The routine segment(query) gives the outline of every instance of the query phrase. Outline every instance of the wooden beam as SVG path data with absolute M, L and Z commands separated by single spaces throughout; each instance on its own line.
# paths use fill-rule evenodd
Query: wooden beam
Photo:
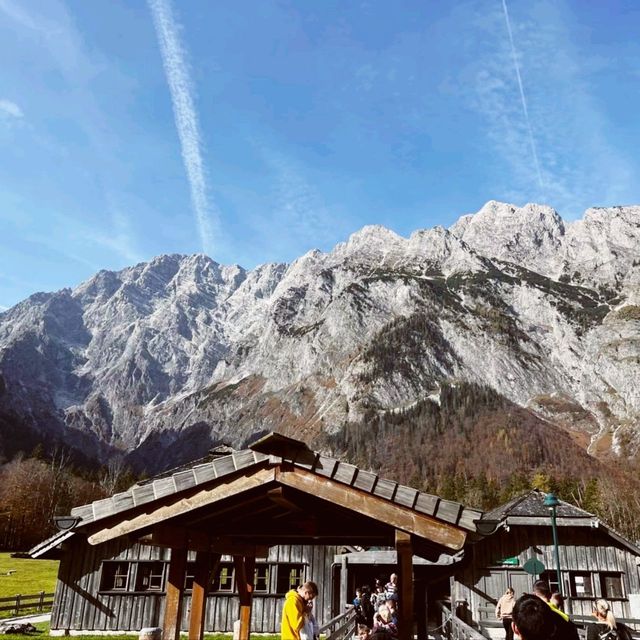
M 187 547 L 171 548 L 171 554 L 166 588 L 165 609 L 163 628 L 163 640 L 179 640 L 180 636 L 180 627 L 187 557 Z
M 110 527 L 105 527 L 96 531 L 88 537 L 89 544 L 96 545 L 129 534 L 156 524 L 191 512 L 263 485 L 275 479 L 275 469 L 261 469 L 249 475 L 237 477 L 231 480 L 207 489 L 203 489 L 186 497 L 181 494 L 172 495 L 163 500 L 164 504 L 153 508 L 153 503 L 146 506 L 149 510 L 119 522 Z
M 399 593 L 399 619 L 398 640 L 411 640 L 413 637 L 413 618 L 414 614 L 413 599 L 413 573 L 411 536 L 404 531 L 396 530 L 396 549 L 398 561 Z
M 236 582 L 238 589 L 240 605 L 239 613 L 240 627 L 238 640 L 249 640 L 250 636 L 250 628 L 252 601 L 254 586 L 255 556 L 234 556 L 234 561 L 236 572 Z
M 466 539 L 466 532 L 458 527 L 362 491 L 342 485 L 299 468 L 289 471 L 276 471 L 276 481 L 280 483 L 305 492 L 355 512 L 358 512 L 379 522 L 383 522 L 395 528 L 432 541 L 447 548 L 457 550 L 461 549 Z
M 247 543 L 232 537 L 218 537 L 211 540 L 211 550 L 224 555 L 243 556 L 264 557 L 268 555 L 269 548 L 270 544 L 265 544 Z
M 208 552 L 198 552 L 196 556 L 194 579 L 192 590 L 191 605 L 188 640 L 202 640 L 204 631 L 207 598 L 212 576 L 218 566 L 221 555 L 217 554 L 212 554 Z
M 209 535 L 201 531 L 188 529 L 183 527 L 160 523 L 152 527 L 142 535 L 135 538 L 145 544 L 162 547 L 177 548 L 183 547 L 195 551 L 210 551 L 211 541 Z
M 299 513 L 303 511 L 303 509 L 286 497 L 283 487 L 276 487 L 267 492 L 267 497 L 274 503 L 290 512 Z

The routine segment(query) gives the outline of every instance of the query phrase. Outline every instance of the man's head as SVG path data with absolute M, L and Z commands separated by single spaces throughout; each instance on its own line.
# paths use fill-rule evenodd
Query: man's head
M 307 581 L 297 589 L 298 594 L 302 597 L 305 601 L 310 602 L 318 595 L 318 588 L 316 583 L 311 581 Z
M 548 602 L 551 596 L 551 591 L 547 582 L 543 580 L 539 580 L 534 583 L 533 589 L 533 593 L 540 598 Z
M 543 600 L 541 597 L 529 594 L 525 594 L 518 599 L 515 604 L 513 610 L 513 627 L 514 633 L 524 640 L 547 640 L 552 637 L 556 627 L 554 617 L 556 615 Z
M 367 640 L 370 636 L 370 630 L 368 626 L 363 624 L 358 624 L 357 627 L 357 635 L 359 639 L 360 640 Z

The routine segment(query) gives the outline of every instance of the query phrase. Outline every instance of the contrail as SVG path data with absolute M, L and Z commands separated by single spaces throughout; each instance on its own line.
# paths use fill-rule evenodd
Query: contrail
M 544 194 L 544 184 L 541 171 L 537 153 L 525 95 L 514 43 L 509 15 L 507 7 L 506 0 L 502 0 L 502 5 L 509 38 L 513 62 L 516 74 L 521 100 L 522 107 L 528 131 L 529 140 L 540 189 Z
M 186 56 L 179 39 L 179 27 L 173 15 L 170 0 L 147 0 L 150 9 L 159 43 L 165 72 L 171 95 L 175 121 L 180 142 L 183 161 L 190 186 L 191 198 L 203 251 L 209 254 L 213 252 L 213 234 L 211 218 L 217 223 L 217 213 L 213 211 L 208 199 L 208 191 L 201 149 L 201 143 L 197 113 L 194 105 L 193 92 Z

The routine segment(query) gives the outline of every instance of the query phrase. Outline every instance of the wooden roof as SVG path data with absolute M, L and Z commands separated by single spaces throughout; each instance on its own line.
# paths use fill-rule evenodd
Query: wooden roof
M 410 533 L 415 540 L 417 553 L 431 557 L 461 549 L 468 534 L 476 531 L 475 520 L 481 517 L 481 512 L 408 487 L 311 450 L 302 442 L 277 434 L 270 434 L 243 450 L 133 486 L 125 492 L 72 509 L 71 515 L 81 519 L 73 530 L 85 533 L 93 545 L 125 534 L 156 543 L 186 531 L 191 549 L 212 540 L 261 545 L 293 543 L 332 544 L 393 545 L 393 534 L 396 529 Z
M 534 489 L 500 506 L 484 515 L 483 519 L 510 526 L 514 525 L 527 526 L 551 526 L 549 506 L 544 505 L 545 493 L 539 490 Z M 640 547 L 622 536 L 600 520 L 597 516 L 567 502 L 560 500 L 556 510 L 556 524 L 560 527 L 590 527 L 594 529 L 601 529 L 605 534 L 636 554 L 640 556 Z
M 517 497 L 508 502 L 485 514 L 484 518 L 501 520 L 508 517 L 540 517 L 549 518 L 549 507 L 543 504 L 546 494 L 539 490 L 536 489 Z M 587 520 L 595 518 L 595 516 L 565 501 L 559 500 L 556 512 L 558 518 L 587 519 Z

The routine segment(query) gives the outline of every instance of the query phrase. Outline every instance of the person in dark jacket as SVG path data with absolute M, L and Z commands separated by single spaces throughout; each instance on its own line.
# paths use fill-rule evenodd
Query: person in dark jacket
M 606 600 L 600 599 L 595 601 L 593 609 L 593 614 L 597 622 L 587 625 L 587 640 L 631 640 L 632 636 L 628 627 L 622 623 L 617 622 L 610 608 L 609 604 Z

